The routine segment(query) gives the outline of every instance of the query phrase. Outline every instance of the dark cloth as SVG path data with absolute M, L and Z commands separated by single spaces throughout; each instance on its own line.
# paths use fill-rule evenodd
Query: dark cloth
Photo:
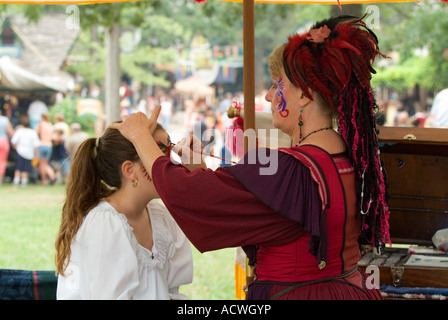
M 65 147 L 64 143 L 61 143 L 57 144 L 53 144 L 52 151 L 51 161 L 62 161 L 68 158 L 69 156 L 69 155 Z
M 56 300 L 57 278 L 54 271 L 36 271 L 20 270 L 0 269 L 0 300 Z
M 17 170 L 21 172 L 26 172 L 31 173 L 32 171 L 32 160 L 26 159 L 22 157 L 19 155 L 17 155 L 15 170 Z

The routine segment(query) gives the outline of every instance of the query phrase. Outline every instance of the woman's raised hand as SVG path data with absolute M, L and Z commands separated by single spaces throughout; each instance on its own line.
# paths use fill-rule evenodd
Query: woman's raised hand
M 129 116 L 124 116 L 122 123 L 112 123 L 109 127 L 114 129 L 118 129 L 122 135 L 130 141 L 133 142 L 149 133 L 152 135 L 155 131 L 157 124 L 157 119 L 160 113 L 161 108 L 160 104 L 154 108 L 154 109 L 149 119 L 145 114 L 141 112 L 133 113 Z
M 206 169 L 207 167 L 202 157 L 202 152 L 204 147 L 199 139 L 194 136 L 195 135 L 190 134 L 182 139 L 182 140 L 173 147 L 173 152 L 177 153 L 181 159 L 182 164 L 186 167 L 191 171 L 195 169 L 200 168 Z

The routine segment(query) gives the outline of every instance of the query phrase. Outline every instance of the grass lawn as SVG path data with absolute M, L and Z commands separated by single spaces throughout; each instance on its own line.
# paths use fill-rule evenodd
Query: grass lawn
M 61 185 L 48 186 L 30 185 L 25 188 L 12 186 L 12 184 L 7 183 L 0 186 L 0 269 L 48 270 L 54 270 L 54 243 L 56 234 L 59 227 L 61 212 L 65 195 L 65 188 Z M 194 300 L 208 300 L 235 299 L 234 280 L 234 257 L 235 249 L 227 249 L 201 254 L 192 246 L 194 265 L 195 269 L 193 283 L 184 287 L 180 290 Z

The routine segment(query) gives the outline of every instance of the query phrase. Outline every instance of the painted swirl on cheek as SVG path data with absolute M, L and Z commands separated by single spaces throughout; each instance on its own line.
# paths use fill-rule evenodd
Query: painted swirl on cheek
M 289 114 L 289 110 L 286 109 L 286 99 L 284 94 L 283 91 L 285 89 L 284 82 L 284 81 L 281 77 L 278 82 L 274 80 L 277 86 L 277 90 L 275 92 L 275 97 L 278 102 L 277 109 L 278 107 L 279 114 L 283 117 L 287 117 Z

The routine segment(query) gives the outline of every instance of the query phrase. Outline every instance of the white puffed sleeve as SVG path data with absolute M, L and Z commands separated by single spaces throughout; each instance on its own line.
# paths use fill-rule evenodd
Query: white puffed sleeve
M 189 284 L 193 281 L 193 262 L 192 251 L 190 242 L 171 216 L 165 206 L 159 202 L 152 200 L 149 205 L 149 209 L 151 213 L 156 213 L 163 217 L 163 221 L 170 234 L 172 240 L 169 246 L 164 267 L 166 271 L 170 299 L 177 300 L 187 299 L 188 297 L 180 293 L 179 292 L 179 286 Z
M 79 280 L 81 299 L 132 299 L 133 293 L 139 284 L 139 271 L 135 245 L 131 240 L 131 236 L 132 230 L 126 222 L 124 217 L 115 212 L 112 208 L 105 208 L 100 206 L 92 210 L 85 219 L 77 235 L 76 240 L 80 250 L 79 260 L 82 264 L 78 266 L 80 270 L 80 278 Z

